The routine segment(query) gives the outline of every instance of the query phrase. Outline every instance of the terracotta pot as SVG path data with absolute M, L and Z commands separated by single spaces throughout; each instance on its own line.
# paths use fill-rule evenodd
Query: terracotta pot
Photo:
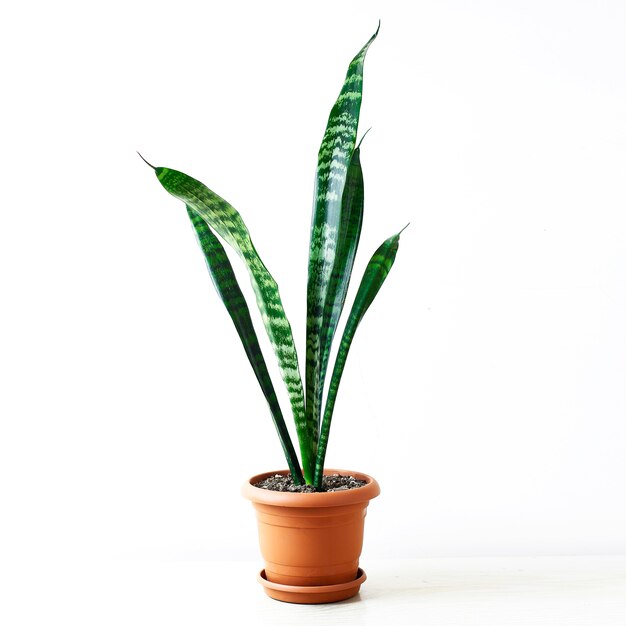
M 365 516 L 369 500 L 380 494 L 380 487 L 372 477 L 362 473 L 344 470 L 326 469 L 325 474 L 348 474 L 367 482 L 362 488 L 342 491 L 319 493 L 284 493 L 257 488 L 252 485 L 274 474 L 288 474 L 286 470 L 255 475 L 243 485 L 242 494 L 253 503 L 257 513 L 260 547 L 265 563 L 265 567 L 258 577 L 269 596 L 288 602 L 317 603 L 341 600 L 356 594 L 365 578 L 364 572 L 358 568 L 362 548 Z

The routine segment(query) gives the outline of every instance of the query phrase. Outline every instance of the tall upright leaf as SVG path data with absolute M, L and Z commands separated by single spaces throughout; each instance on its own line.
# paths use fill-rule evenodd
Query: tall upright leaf
M 213 283 L 231 318 L 245 350 L 246 354 L 266 399 L 293 479 L 296 484 L 302 484 L 303 479 L 296 453 L 294 448 L 262 353 L 245 298 L 239 286 L 231 264 L 224 248 L 202 217 L 187 206 L 187 211 L 206 261 Z
M 337 394 L 347 357 L 356 331 L 363 317 L 376 296 L 387 277 L 395 260 L 399 244 L 401 231 L 383 242 L 373 255 L 368 264 L 361 282 L 342 337 L 332 375 L 325 407 L 316 462 L 314 486 L 320 488 L 321 484 L 330 428 Z
M 352 156 L 343 193 L 342 201 L 341 220 L 339 226 L 335 259 L 328 288 L 324 311 L 321 333 L 321 361 L 320 384 L 318 389 L 320 406 L 332 343 L 339 319 L 343 309 L 351 277 L 354 262 L 359 243 L 363 220 L 364 194 L 363 175 L 360 160 L 360 148 L 358 145 Z
M 314 206 L 311 233 L 307 293 L 306 389 L 306 406 L 307 422 L 319 426 L 320 411 L 322 356 L 322 327 L 329 285 L 335 259 L 341 214 L 342 199 L 349 165 L 354 151 L 362 97 L 363 68 L 365 56 L 369 47 L 378 34 L 378 29 L 350 63 L 342 89 L 336 102 L 331 111 L 318 155 L 317 175 L 314 193 Z
M 159 167 L 154 169 L 160 182 L 169 193 L 180 200 L 192 211 L 204 219 L 237 253 L 245 263 L 268 336 L 277 358 L 281 374 L 287 389 L 298 436 L 306 482 L 312 482 L 317 438 L 317 425 L 306 418 L 303 391 L 297 356 L 290 324 L 285 314 L 277 284 L 261 260 L 253 244 L 248 230 L 241 216 L 231 205 L 200 182 L 184 173 L 171 169 Z

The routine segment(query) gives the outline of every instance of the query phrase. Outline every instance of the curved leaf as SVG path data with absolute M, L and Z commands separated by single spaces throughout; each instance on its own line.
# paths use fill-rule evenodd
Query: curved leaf
M 336 253 L 339 227 L 341 220 L 341 206 L 348 169 L 355 147 L 362 95 L 363 69 L 365 56 L 369 47 L 378 34 L 378 29 L 350 63 L 343 86 L 337 100 L 330 113 L 325 133 L 319 150 L 310 245 L 307 292 L 306 388 L 306 404 L 307 422 L 319 426 L 321 399 L 322 344 L 326 339 L 322 334 L 323 317 Z
M 316 462 L 314 486 L 320 488 L 329 434 L 337 393 L 348 355 L 354 335 L 362 319 L 387 277 L 395 260 L 399 244 L 401 231 L 384 241 L 382 245 L 378 248 L 368 263 L 343 333 L 332 375 L 324 413 Z
M 277 358 L 281 374 L 287 389 L 298 436 L 307 483 L 312 481 L 317 425 L 307 422 L 304 407 L 304 397 L 297 356 L 290 324 L 285 314 L 277 284 L 261 260 L 253 244 L 248 230 L 241 216 L 231 205 L 200 182 L 184 173 L 171 169 L 159 167 L 155 171 L 160 182 L 169 193 L 185 203 L 188 208 L 198 215 L 228 243 L 245 262 L 265 328 Z
M 296 484 L 302 484 L 303 479 L 296 453 L 294 448 L 262 353 L 245 298 L 239 286 L 231 264 L 224 248 L 203 219 L 188 206 L 187 211 L 206 261 L 213 283 L 231 318 L 243 345 L 246 354 L 266 399 L 293 479 Z

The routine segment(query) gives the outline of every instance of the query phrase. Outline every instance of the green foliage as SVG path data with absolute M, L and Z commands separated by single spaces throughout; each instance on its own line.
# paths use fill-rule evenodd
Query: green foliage
M 302 383 L 291 327 L 284 310 L 277 285 L 257 253 L 241 215 L 227 202 L 200 182 L 178 171 L 167 168 L 153 168 L 162 186 L 185 205 L 215 287 L 234 324 L 247 356 L 267 402 L 291 473 L 295 481 L 320 486 L 336 397 L 348 353 L 357 328 L 390 271 L 398 249 L 400 233 L 387 239 L 373 255 L 366 269 L 344 330 L 332 374 L 322 420 L 323 391 L 332 343 L 346 298 L 363 222 L 363 177 L 360 160 L 360 146 L 356 142 L 362 93 L 364 59 L 369 47 L 378 34 L 378 29 L 350 63 L 340 94 L 331 111 L 319 151 L 310 244 L 307 292 L 307 320 L 305 390 Z M 301 471 L 252 322 L 247 304 L 238 284 L 226 252 L 217 234 L 239 255 L 247 269 L 264 326 L 275 353 L 280 371 L 289 397 L 301 454 Z
M 314 483 L 317 488 L 321 487 L 325 456 L 327 447 L 329 434 L 337 393 L 349 350 L 356 330 L 362 319 L 387 277 L 395 260 L 399 244 L 400 232 L 384 241 L 371 258 L 367 266 L 361 282 L 341 340 L 332 375 L 327 398 L 317 454 Z

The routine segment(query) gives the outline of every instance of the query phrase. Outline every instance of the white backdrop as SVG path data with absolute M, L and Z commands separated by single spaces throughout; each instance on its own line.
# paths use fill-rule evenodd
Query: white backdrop
M 242 212 L 261 256 L 279 283 L 301 355 L 304 339 L 308 231 L 317 148 L 349 61 L 382 20 L 381 33 L 367 57 L 361 130 L 373 127 L 363 145 L 366 215 L 356 275 L 379 243 L 410 220 L 392 273 L 357 334 L 338 399 L 327 465 L 370 472 L 381 482 L 382 494 L 370 507 L 365 551 L 369 557 L 618 553 L 626 551 L 626 173 L 626 5 L 622 2 L 389 2 L 111 2 L 100 5 L 64 1 L 12 4 L 0 25 L 3 88 L 0 151 L 2 173 L 1 288 L 0 558 L 255 559 L 257 552 L 253 510 L 238 492 L 248 475 L 284 466 L 269 415 L 230 321 L 213 289 L 182 205 L 168 195 L 136 154 L 200 178 Z

